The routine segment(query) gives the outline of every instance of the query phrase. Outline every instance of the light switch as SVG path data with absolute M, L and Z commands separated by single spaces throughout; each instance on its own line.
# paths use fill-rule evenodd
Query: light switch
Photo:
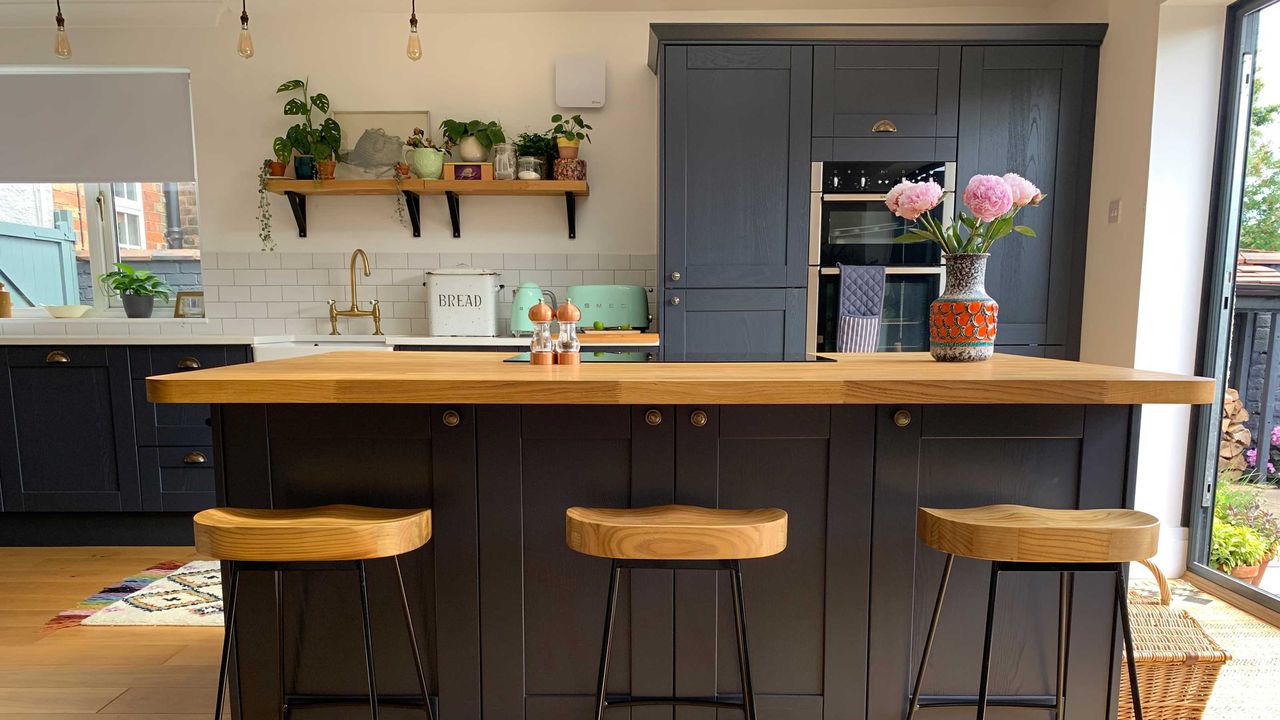
M 1119 199 L 1114 199 L 1109 203 L 1108 218 L 1108 224 L 1117 224 L 1121 221 L 1122 201 Z

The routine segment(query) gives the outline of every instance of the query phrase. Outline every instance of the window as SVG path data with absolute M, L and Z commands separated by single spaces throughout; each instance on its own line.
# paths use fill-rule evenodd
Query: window
M 201 290 L 200 245 L 195 183 L 128 182 L 105 184 L 81 183 L 38 183 L 0 184 L 0 280 L 12 289 L 17 307 L 82 303 L 104 308 L 120 306 L 120 298 L 107 295 L 95 278 L 117 262 L 152 271 L 166 280 L 176 291 Z

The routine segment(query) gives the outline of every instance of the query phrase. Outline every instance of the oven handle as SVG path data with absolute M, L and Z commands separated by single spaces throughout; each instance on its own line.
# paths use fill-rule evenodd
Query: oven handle
M 887 194 L 849 194 L 823 193 L 820 199 L 824 202 L 883 202 L 887 199 Z
M 885 271 L 887 275 L 943 275 L 945 271 L 944 266 L 886 266 Z M 824 266 L 818 269 L 818 274 L 823 275 L 839 275 L 841 270 L 837 267 Z

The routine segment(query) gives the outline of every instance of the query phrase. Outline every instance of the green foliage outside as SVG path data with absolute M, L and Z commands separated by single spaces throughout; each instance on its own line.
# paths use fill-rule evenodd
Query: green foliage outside
M 1264 104 L 1258 101 L 1263 91 L 1263 82 L 1258 72 L 1255 76 L 1253 91 L 1255 99 L 1251 114 L 1240 232 L 1240 248 L 1245 249 L 1280 250 L 1280 152 L 1267 138 L 1267 129 L 1280 119 L 1280 104 Z

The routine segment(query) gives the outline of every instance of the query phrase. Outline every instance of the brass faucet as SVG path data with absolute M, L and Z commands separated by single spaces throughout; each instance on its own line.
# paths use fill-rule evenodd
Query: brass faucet
M 359 310 L 357 293 L 358 289 L 356 263 L 358 258 L 363 261 L 363 270 L 365 277 L 369 277 L 371 273 L 367 253 L 362 249 L 356 249 L 352 254 L 350 263 L 351 281 L 351 304 L 349 309 L 337 310 L 336 300 L 328 300 L 331 325 L 331 335 L 335 336 L 340 335 L 337 324 L 338 317 L 372 317 L 374 324 L 373 336 L 383 336 L 380 325 L 381 319 L 379 300 L 373 300 L 369 311 Z

